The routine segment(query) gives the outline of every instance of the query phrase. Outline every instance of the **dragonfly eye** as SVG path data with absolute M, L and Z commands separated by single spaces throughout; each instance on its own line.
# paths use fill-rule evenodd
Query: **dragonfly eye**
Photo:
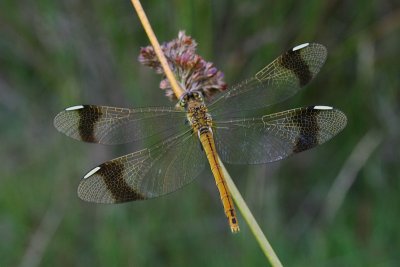
M 202 100 L 202 96 L 201 93 L 197 92 L 194 92 L 193 95 L 196 100 L 200 100 L 201 101 Z
M 178 103 L 180 107 L 185 107 L 187 103 L 188 99 L 188 95 L 186 94 L 180 98 L 179 103 Z

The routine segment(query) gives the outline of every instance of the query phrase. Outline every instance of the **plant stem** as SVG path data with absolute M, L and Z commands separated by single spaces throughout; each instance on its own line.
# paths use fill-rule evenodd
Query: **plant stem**
M 136 11 L 141 22 L 148 37 L 163 68 L 164 72 L 170 83 L 175 95 L 179 99 L 184 92 L 180 85 L 178 83 L 173 73 L 170 68 L 164 55 L 162 51 L 159 43 L 154 33 L 145 13 L 143 9 L 139 0 L 131 0 L 132 3 Z
M 255 237 L 264 253 L 272 266 L 283 266 L 268 241 L 245 202 L 230 176 L 220 159 L 219 161 L 233 199 L 242 215 Z M 132 3 L 147 34 L 159 60 L 175 94 L 179 98 L 184 92 L 182 88 L 178 84 L 167 62 L 148 20 L 139 0 L 131 0 Z
M 270 262 L 272 266 L 282 266 L 281 262 L 275 253 L 272 247 L 268 241 L 246 203 L 233 181 L 226 169 L 221 160 L 219 158 L 220 165 L 223 172 L 229 189 L 232 195 L 232 197 L 236 204 L 243 217 L 247 223 L 250 229 L 254 235 L 262 250 Z

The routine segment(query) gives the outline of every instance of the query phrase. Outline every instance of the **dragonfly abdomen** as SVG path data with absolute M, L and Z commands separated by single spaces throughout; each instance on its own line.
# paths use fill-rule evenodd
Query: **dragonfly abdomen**
M 195 95 L 191 94 L 187 94 L 181 101 L 181 105 L 186 107 L 187 114 L 187 118 L 194 132 L 197 132 L 199 138 L 207 158 L 217 186 L 223 206 L 226 215 L 232 232 L 234 233 L 239 232 L 239 227 L 234 206 L 233 201 L 220 165 L 213 137 L 212 126 L 212 118 L 200 94 Z
M 207 158 L 216 183 L 224 209 L 224 211 L 228 219 L 229 224 L 233 233 L 239 232 L 239 227 L 233 202 L 230 192 L 227 186 L 225 178 L 222 171 L 216 151 L 213 135 L 211 131 L 204 131 L 199 137 L 201 142 Z

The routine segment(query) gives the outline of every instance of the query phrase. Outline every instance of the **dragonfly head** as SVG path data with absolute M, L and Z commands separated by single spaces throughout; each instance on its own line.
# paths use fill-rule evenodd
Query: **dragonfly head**
M 202 93 L 199 91 L 188 91 L 181 96 L 178 103 L 179 106 L 186 109 L 189 101 L 192 100 L 193 102 L 193 100 L 197 102 L 203 102 L 204 100 Z

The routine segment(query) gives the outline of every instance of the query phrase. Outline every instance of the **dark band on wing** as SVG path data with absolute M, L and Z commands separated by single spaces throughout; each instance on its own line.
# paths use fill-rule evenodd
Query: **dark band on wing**
M 82 141 L 91 142 L 97 142 L 94 132 L 96 122 L 101 118 L 102 114 L 101 110 L 100 109 L 95 107 L 96 106 L 85 105 L 83 109 L 78 109 L 77 111 L 79 115 L 79 124 L 78 128 L 80 137 L 81 137 Z
M 281 62 L 280 60 L 281 65 L 287 69 L 291 70 L 296 75 L 299 80 L 300 84 L 300 86 L 303 86 L 309 83 L 312 78 L 312 74 L 309 68 L 309 67 L 302 57 L 300 53 L 302 49 L 299 49 L 294 51 L 290 50 L 285 53 L 281 56 Z
M 317 119 L 317 116 L 320 110 L 316 109 L 312 106 L 307 108 L 306 112 L 310 112 L 310 116 L 299 116 L 294 119 L 294 123 L 299 129 L 299 135 L 295 143 L 293 150 L 294 153 L 296 153 L 309 149 L 318 145 L 318 134 L 320 130 Z
M 137 192 L 130 186 L 126 182 L 123 177 L 124 166 L 114 161 L 112 162 L 105 163 L 99 166 L 100 168 L 96 174 L 97 174 L 103 177 L 103 180 L 111 194 L 116 202 L 122 202 L 136 200 L 141 200 L 146 198 L 143 195 Z

